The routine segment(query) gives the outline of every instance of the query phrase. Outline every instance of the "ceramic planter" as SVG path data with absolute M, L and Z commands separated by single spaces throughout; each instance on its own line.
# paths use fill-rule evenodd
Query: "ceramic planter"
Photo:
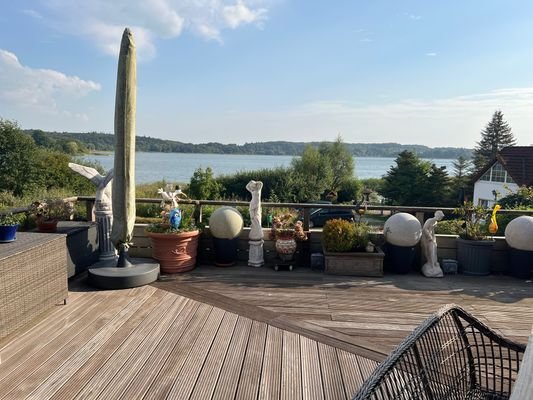
M 37 228 L 39 232 L 48 233 L 53 233 L 57 231 L 57 228 L 58 220 L 56 219 L 45 220 L 41 219 L 37 219 Z
M 198 244 L 200 233 L 197 229 L 195 231 L 176 233 L 158 233 L 145 231 L 146 236 L 151 239 L 152 247 L 152 255 L 160 264 L 160 271 L 167 274 L 180 273 L 192 270 L 196 264 Z
M 16 232 L 18 228 L 18 224 L 14 225 L 0 225 L 0 243 L 7 243 L 16 240 Z
M 237 260 L 238 254 L 238 249 L 239 237 L 232 239 L 227 239 L 213 238 L 213 242 L 215 253 L 215 265 L 222 267 L 230 266 L 234 265 Z
M 374 252 L 370 253 L 364 252 L 329 252 L 324 249 L 325 272 L 329 274 L 363 276 L 383 277 L 383 262 L 385 255 L 379 247 L 376 247 Z
M 466 275 L 474 275 L 478 276 L 489 275 L 491 271 L 490 266 L 490 260 L 494 243 L 494 240 L 466 240 L 461 238 L 457 238 L 457 256 L 460 272 Z
M 415 246 L 400 246 L 387 243 L 385 249 L 386 256 L 385 259 L 385 266 L 388 271 L 399 274 L 408 274 L 412 269 L 415 257 Z

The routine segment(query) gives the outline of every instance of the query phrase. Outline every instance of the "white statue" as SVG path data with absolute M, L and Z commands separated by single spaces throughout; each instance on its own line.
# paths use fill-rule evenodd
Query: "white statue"
M 443 277 L 443 272 L 437 258 L 437 244 L 434 230 L 437 224 L 444 216 L 442 211 L 439 210 L 435 212 L 434 217 L 428 219 L 424 224 L 422 231 L 421 245 L 423 253 L 426 259 L 426 263 L 422 267 L 422 273 L 427 277 Z
M 111 211 L 112 203 L 112 190 L 113 168 L 104 176 L 99 173 L 96 169 L 89 167 L 73 163 L 69 163 L 68 166 L 74 171 L 87 178 L 96 186 L 95 205 L 97 211 Z
M 99 173 L 96 169 L 89 167 L 69 162 L 68 166 L 74 171 L 87 178 L 96 186 L 95 205 L 95 213 L 98 231 L 100 256 L 100 260 L 104 262 L 109 261 L 114 261 L 116 257 L 116 250 L 110 238 L 113 218 L 112 217 L 112 181 L 114 174 L 113 168 L 104 176 Z M 89 220 L 91 216 L 87 216 Z
M 263 231 L 261 225 L 261 191 L 264 184 L 260 181 L 256 181 L 252 180 L 246 185 L 246 189 L 253 195 L 250 203 L 249 210 L 251 221 L 251 227 L 249 237 L 249 258 L 248 265 L 256 267 L 260 267 L 264 264 L 263 247 Z
M 163 199 L 160 206 L 164 208 L 166 200 L 172 202 L 171 208 L 174 209 L 178 207 L 178 202 L 181 196 L 183 198 L 188 198 L 188 196 L 184 193 L 179 185 L 174 190 L 174 186 L 170 183 L 166 185 L 165 189 L 159 188 L 157 193 L 161 195 Z

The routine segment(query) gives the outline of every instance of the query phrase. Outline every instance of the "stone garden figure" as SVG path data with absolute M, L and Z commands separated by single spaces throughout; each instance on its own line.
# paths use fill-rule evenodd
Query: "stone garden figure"
M 437 224 L 444 216 L 442 211 L 439 210 L 435 212 L 434 217 L 428 219 L 423 226 L 422 233 L 421 244 L 423 253 L 426 259 L 426 263 L 422 267 L 422 273 L 427 277 L 443 277 L 443 272 L 437 258 L 437 244 L 434 230 Z
M 262 266 L 264 264 L 263 249 L 263 231 L 261 225 L 261 191 L 264 184 L 260 181 L 256 181 L 252 180 L 246 185 L 246 189 L 253 195 L 250 203 L 249 210 L 251 221 L 251 227 L 249 237 L 249 242 L 250 246 L 249 253 L 249 260 L 248 265 L 258 267 Z

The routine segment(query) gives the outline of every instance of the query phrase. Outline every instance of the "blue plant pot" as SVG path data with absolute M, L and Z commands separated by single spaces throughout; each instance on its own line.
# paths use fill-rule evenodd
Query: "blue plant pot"
M 16 225 L 0 225 L 0 243 L 7 243 L 16 240 L 16 233 L 19 226 L 18 224 Z
M 232 239 L 225 239 L 213 238 L 214 247 L 215 253 L 215 264 L 218 266 L 229 266 L 234 265 L 237 259 L 238 249 L 239 237 Z

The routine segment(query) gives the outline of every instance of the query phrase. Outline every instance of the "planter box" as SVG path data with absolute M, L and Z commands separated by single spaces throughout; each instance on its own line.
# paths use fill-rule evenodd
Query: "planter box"
M 383 275 L 383 260 L 385 255 L 381 249 L 377 247 L 375 253 L 357 252 L 353 252 L 341 253 L 324 251 L 325 268 L 325 272 L 329 274 L 344 275 L 382 277 Z

